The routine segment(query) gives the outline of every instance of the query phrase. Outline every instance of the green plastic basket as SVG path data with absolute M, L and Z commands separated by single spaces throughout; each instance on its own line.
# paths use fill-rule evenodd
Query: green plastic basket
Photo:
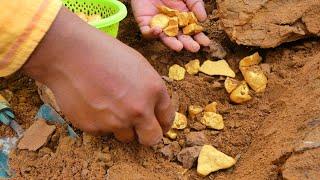
M 81 12 L 87 15 L 94 15 L 98 14 L 104 19 L 90 23 L 89 24 L 106 33 L 114 37 L 116 37 L 118 33 L 119 25 L 120 21 L 124 19 L 125 18 L 127 14 L 127 10 L 124 4 L 116 0 L 62 0 L 65 6 L 70 10 L 75 13 Z

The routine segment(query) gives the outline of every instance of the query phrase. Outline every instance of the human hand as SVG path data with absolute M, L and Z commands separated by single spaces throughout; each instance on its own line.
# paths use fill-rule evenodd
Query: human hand
M 117 139 L 127 142 L 133 140 L 136 134 L 141 144 L 148 145 L 152 145 L 161 140 L 163 134 L 170 128 L 174 114 L 174 110 L 165 86 L 161 78 L 144 57 L 134 50 L 115 39 L 107 36 L 99 31 L 91 27 L 63 7 L 57 18 L 49 31 L 32 55 L 27 63 L 23 68 L 26 73 L 38 81 L 47 85 L 53 92 L 62 111 L 74 126 L 92 134 L 101 135 L 108 133 L 113 133 Z
M 200 49 L 200 45 L 205 46 L 209 46 L 210 40 L 204 33 L 200 33 L 192 37 L 187 35 L 179 34 L 178 37 L 169 37 L 164 34 L 161 29 L 157 28 L 151 28 L 149 25 L 151 20 L 153 16 L 159 13 L 157 6 L 162 5 L 181 11 L 190 11 L 194 12 L 199 21 L 203 21 L 206 20 L 207 16 L 204 6 L 203 0 L 132 0 L 131 3 L 134 15 L 139 25 L 140 30 L 144 37 L 149 38 L 160 38 L 165 45 L 172 49 L 176 51 L 180 51 L 184 48 L 191 52 L 198 52 Z

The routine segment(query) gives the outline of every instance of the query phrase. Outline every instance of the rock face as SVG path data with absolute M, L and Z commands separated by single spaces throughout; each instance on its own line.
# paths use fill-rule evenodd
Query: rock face
M 275 0 L 217 0 L 217 4 L 220 18 L 224 29 L 230 38 L 238 44 L 252 46 L 258 46 L 264 48 L 268 48 L 275 47 L 285 42 L 290 42 L 309 36 L 320 36 L 320 0 L 293 0 L 289 1 Z

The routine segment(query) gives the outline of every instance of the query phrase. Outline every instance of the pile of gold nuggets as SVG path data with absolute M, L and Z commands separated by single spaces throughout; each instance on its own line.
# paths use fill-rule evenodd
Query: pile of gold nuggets
M 165 6 L 158 6 L 158 7 L 160 14 L 155 15 L 151 20 L 150 23 L 150 27 L 153 28 L 157 27 L 162 29 L 164 33 L 168 36 L 173 37 L 177 36 L 179 34 L 179 30 L 182 29 L 182 33 L 185 35 L 194 35 L 199 33 L 203 31 L 203 27 L 202 26 L 198 24 L 198 20 L 193 12 L 181 12 L 177 10 L 169 8 Z

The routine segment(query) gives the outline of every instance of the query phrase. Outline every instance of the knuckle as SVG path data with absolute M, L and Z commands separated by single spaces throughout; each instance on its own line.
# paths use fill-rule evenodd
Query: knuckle
M 134 104 L 136 105 L 131 106 L 131 109 L 129 114 L 130 118 L 139 119 L 143 118 L 144 116 L 145 118 L 146 112 L 146 107 L 143 107 L 145 106 L 138 104 Z
M 150 88 L 152 92 L 157 93 L 163 92 L 165 89 L 165 85 L 161 82 L 163 81 L 156 80 L 158 81 L 154 81 L 154 82 L 150 84 Z

